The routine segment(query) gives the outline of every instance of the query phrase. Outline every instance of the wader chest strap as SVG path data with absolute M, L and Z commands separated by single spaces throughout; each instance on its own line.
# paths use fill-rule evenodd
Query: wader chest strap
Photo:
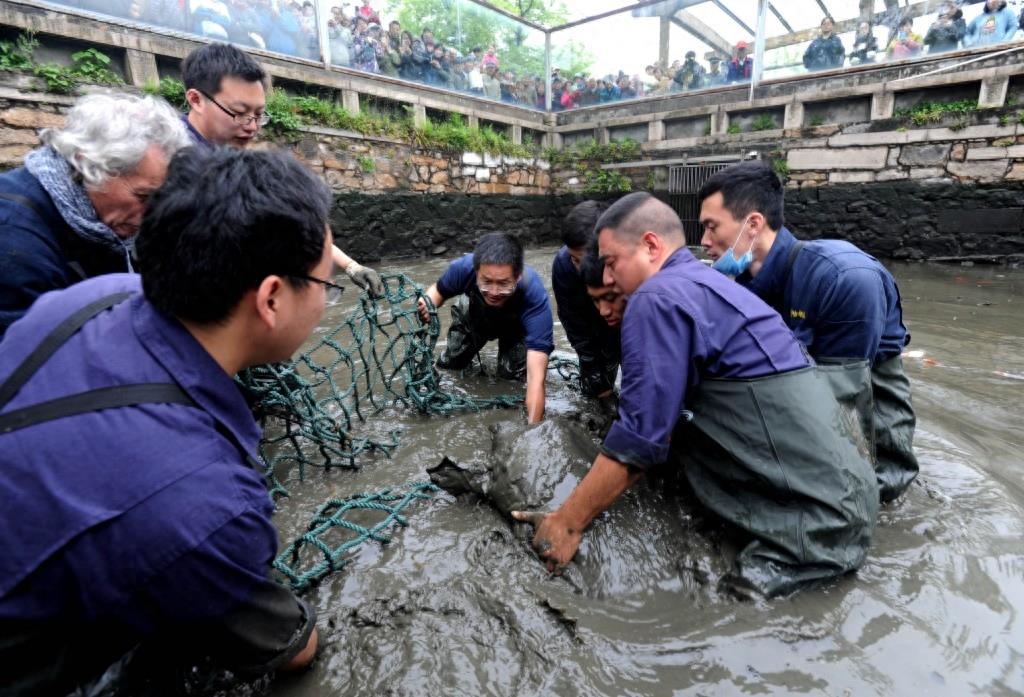
M 120 385 L 74 394 L 16 410 L 0 415 L 0 435 L 22 428 L 57 419 L 107 409 L 153 403 L 181 404 L 187 406 L 198 406 L 178 385 L 171 383 L 145 383 L 130 385 Z
M 198 406 L 178 385 L 171 383 L 146 383 L 148 384 L 119 385 L 78 393 L 19 409 L 0 415 L 0 434 L 48 421 L 100 410 L 150 403 L 167 403 Z M 34 351 L 28 355 L 0 387 L 0 410 L 18 393 L 21 388 L 75 332 L 96 315 L 128 298 L 131 294 L 126 292 L 103 297 L 85 306 L 64 320 L 48 334 Z
M 101 312 L 121 302 L 129 297 L 130 293 L 125 292 L 102 297 L 77 311 L 57 325 L 23 361 L 0 387 L 0 410 L 4 407 L 41 366 L 76 332 L 86 323 Z
M 788 322 L 788 317 L 790 309 L 787 300 L 791 272 L 796 260 L 806 243 L 807 242 L 803 240 L 795 242 L 788 255 L 784 271 L 783 284 L 784 289 L 782 298 L 783 306 L 783 320 Z M 805 356 L 807 354 L 805 349 Z

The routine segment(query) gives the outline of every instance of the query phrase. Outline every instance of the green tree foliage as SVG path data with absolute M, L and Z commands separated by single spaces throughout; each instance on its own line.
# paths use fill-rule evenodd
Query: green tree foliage
M 467 0 L 390 0 L 382 14 L 386 20 L 395 18 L 417 38 L 425 27 L 432 30 L 436 40 L 465 54 L 477 46 L 485 48 L 494 44 L 502 70 L 511 69 L 520 75 L 544 76 L 544 38 L 541 32 Z M 492 4 L 535 23 L 545 26 L 553 26 L 567 21 L 568 12 L 563 1 L 547 2 L 540 0 L 494 0 Z M 565 72 L 585 72 L 593 61 L 592 55 L 572 41 L 562 49 L 567 49 L 564 62 L 553 62 Z

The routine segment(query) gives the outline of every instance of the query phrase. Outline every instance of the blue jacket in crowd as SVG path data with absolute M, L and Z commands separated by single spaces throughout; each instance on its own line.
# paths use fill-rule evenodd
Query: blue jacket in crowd
M 795 259 L 790 273 L 786 269 L 796 238 L 784 226 L 779 232 L 758 274 L 753 277 L 746 273 L 737 278 L 738 282 L 756 294 L 779 312 L 798 339 L 815 359 L 867 359 L 874 365 L 900 354 L 910 339 L 903 322 L 899 291 L 891 274 L 881 263 L 852 244 L 839 240 L 808 240 Z
M 22 167 L 0 175 L 0 339 L 9 325 L 22 316 L 39 296 L 49 291 L 64 288 L 85 278 L 101 274 L 128 271 L 124 254 L 81 238 L 65 222 L 51 198 L 36 178 Z
M 989 12 L 987 3 L 980 14 L 972 20 L 962 41 L 964 47 L 983 46 L 999 43 L 1010 40 L 1018 29 L 1018 19 L 1007 7 L 1004 1 L 996 12 Z
M 18 694 L 65 694 L 146 638 L 179 637 L 169 645 L 175 652 L 192 648 L 230 654 L 245 666 L 271 665 L 300 651 L 312 631 L 313 611 L 268 577 L 279 539 L 271 518 L 273 508 L 260 472 L 253 466 L 261 433 L 233 380 L 180 323 L 161 314 L 143 297 L 139 275 L 115 274 L 89 280 L 41 298 L 0 343 L 0 385 L 54 327 L 82 307 L 113 293 L 130 292 L 130 297 L 86 323 L 26 382 L 0 414 L 85 391 L 126 384 L 176 383 L 196 405 L 152 403 L 69 416 L 0 434 L 0 583 L 1 693 L 13 679 Z

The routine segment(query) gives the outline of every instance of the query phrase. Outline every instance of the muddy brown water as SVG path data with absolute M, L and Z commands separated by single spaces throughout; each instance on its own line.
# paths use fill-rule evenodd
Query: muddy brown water
M 743 603 L 669 575 L 613 597 L 595 598 L 578 592 L 568 579 L 549 577 L 522 540 L 522 533 L 484 501 L 443 495 L 407 510 L 409 524 L 387 545 L 363 544 L 347 567 L 304 595 L 318 608 L 322 650 L 314 666 L 303 675 L 276 680 L 270 695 L 666 695 L 792 694 L 849 695 L 1004 695 L 1024 693 L 1024 429 L 1024 271 L 1001 268 L 893 265 L 903 297 L 905 319 L 914 339 L 905 360 L 918 416 L 916 446 L 922 473 L 905 497 L 883 508 L 870 557 L 858 573 L 787 599 Z M 402 445 L 391 458 L 367 458 L 359 471 L 313 471 L 281 504 L 275 518 L 284 542 L 300 534 L 313 509 L 327 498 L 425 479 L 425 470 L 446 455 L 472 459 L 491 447 L 487 425 L 524 417 L 519 409 L 446 417 L 393 413 L 385 421 L 402 429 Z M 548 380 L 548 413 L 571 416 L 587 408 L 583 400 L 553 373 Z M 447 377 L 476 396 L 521 391 L 520 387 L 483 376 Z M 403 271 L 425 285 L 437 279 L 445 263 L 430 261 L 381 266 L 382 271 Z M 529 251 L 526 260 L 547 280 L 554 248 Z M 327 326 L 349 308 L 339 305 L 324 319 Z M 556 346 L 570 348 L 556 321 Z

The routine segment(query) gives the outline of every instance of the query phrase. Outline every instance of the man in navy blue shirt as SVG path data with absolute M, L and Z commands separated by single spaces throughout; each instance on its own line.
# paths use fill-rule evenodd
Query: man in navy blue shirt
M 222 43 L 212 43 L 196 49 L 189 54 L 182 63 L 182 74 L 189 111 L 183 119 L 194 145 L 206 149 L 222 146 L 245 148 L 252 142 L 261 127 L 269 123 L 269 116 L 265 111 L 266 100 L 263 82 L 266 77 L 265 71 L 253 58 L 234 46 Z M 356 262 L 335 245 L 331 251 L 336 266 L 341 269 L 361 288 L 367 288 L 377 297 L 382 296 L 384 291 L 382 282 L 377 272 Z
M 674 211 L 647 193 L 623 196 L 596 223 L 606 280 L 628 296 L 622 327 L 622 385 L 619 412 L 589 473 L 557 511 L 551 513 L 515 512 L 513 517 L 536 525 L 534 546 L 552 571 L 572 560 L 586 526 L 644 473 L 677 457 L 699 502 L 743 533 L 745 545 L 737 556 L 733 584 L 772 596 L 855 569 L 864 561 L 875 523 L 878 493 L 868 457 L 845 427 L 838 402 L 777 314 L 757 297 L 697 261 L 686 248 L 682 225 Z
M 545 382 L 549 355 L 553 350 L 553 321 L 546 291 L 540 278 L 532 268 L 524 265 L 522 245 L 507 233 L 490 233 L 481 237 L 472 253 L 452 262 L 438 281 L 427 289 L 426 295 L 436 308 L 449 299 L 459 297 L 451 310 L 452 319 L 445 349 L 436 364 L 441 368 L 465 369 L 487 342 L 499 339 L 498 375 L 509 379 L 526 379 L 526 407 L 528 423 L 535 423 L 543 420 L 545 403 Z M 420 317 L 425 323 L 430 319 L 427 304 L 421 298 L 419 306 Z
M 778 177 L 762 163 L 751 162 L 734 165 L 714 175 L 699 191 L 703 232 L 702 245 L 717 266 L 776 309 L 813 358 L 821 364 L 865 362 L 865 369 L 870 371 L 865 397 L 873 397 L 873 407 L 867 419 L 868 438 L 874 441 L 875 465 L 882 502 L 897 498 L 910 484 L 920 470 L 913 449 L 915 419 L 909 382 L 903 370 L 901 352 L 911 339 L 903 323 L 900 295 L 892 275 L 881 263 L 848 242 L 837 240 L 798 241 L 784 225 L 783 190 Z
M 601 320 L 610 328 L 617 330 L 621 327 L 626 305 L 626 296 L 615 286 L 614 282 L 605 283 L 604 274 L 604 262 L 596 255 L 596 246 L 594 251 L 586 254 L 580 261 L 579 274 L 584 284 L 587 295 Z
M 221 149 L 210 153 L 188 148 L 170 163 L 166 184 L 152 195 L 137 248 L 146 273 L 105 275 L 41 297 L 0 343 L 0 550 L 0 693 L 62 695 L 99 680 L 107 669 L 166 687 L 153 665 L 187 666 L 204 656 L 237 673 L 300 668 L 312 661 L 317 639 L 314 610 L 268 576 L 278 545 L 271 504 L 256 457 L 260 431 L 232 377 L 246 366 L 285 359 L 301 345 L 322 316 L 331 265 L 331 236 L 326 224 L 331 196 L 324 185 L 288 154 Z M 133 683 L 124 694 L 149 693 Z
M 580 273 L 580 262 L 594 238 L 594 226 L 607 205 L 596 201 L 584 201 L 574 207 L 565 218 L 561 237 L 563 245 L 552 262 L 551 283 L 557 307 L 558 317 L 569 341 L 579 358 L 581 387 L 586 396 L 604 398 L 611 397 L 620 359 L 620 343 L 618 326 L 609 326 L 598 313 L 588 294 Z

